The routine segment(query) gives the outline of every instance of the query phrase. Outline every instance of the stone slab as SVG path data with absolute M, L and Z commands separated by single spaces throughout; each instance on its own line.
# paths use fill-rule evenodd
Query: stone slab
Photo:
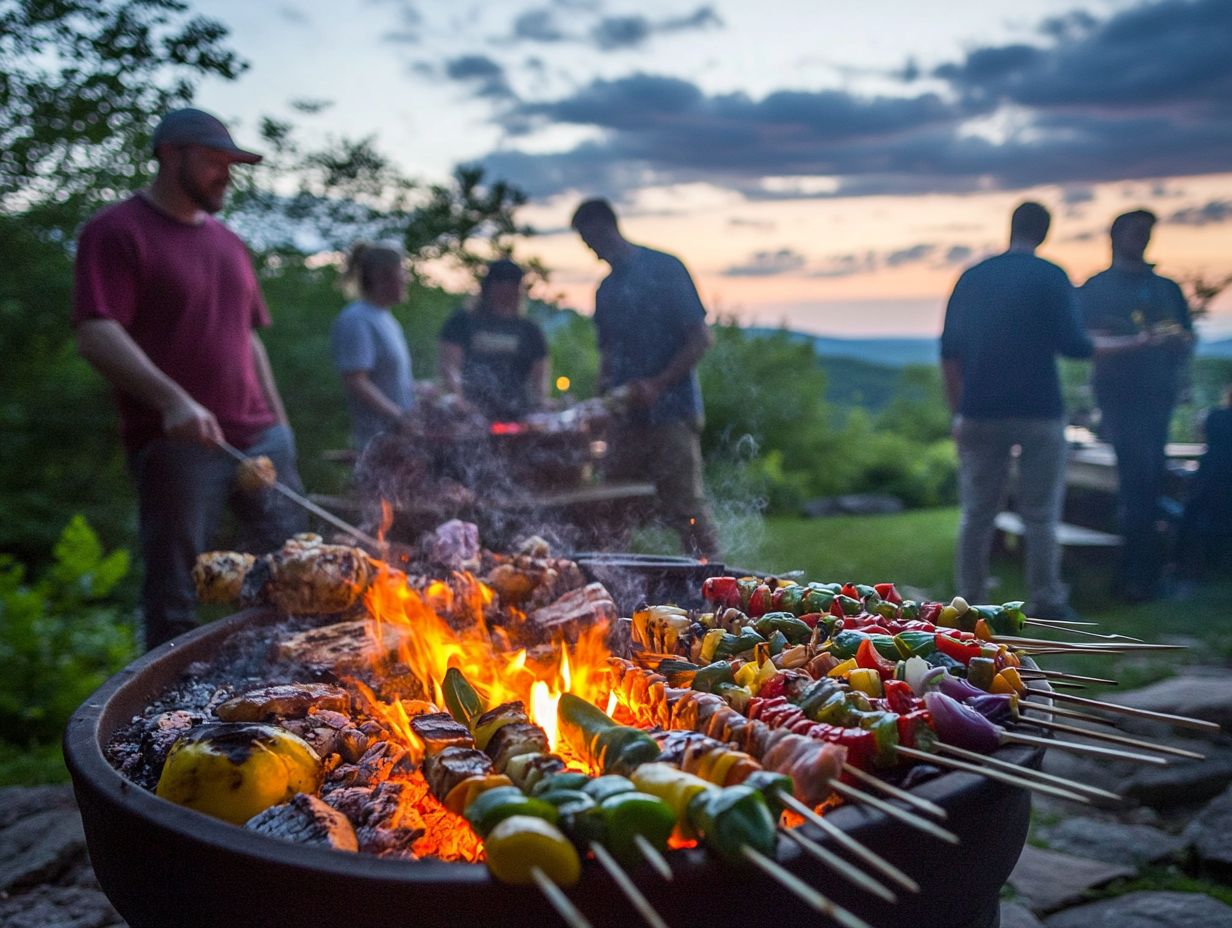
M 1186 671 L 1180 675 L 1139 689 L 1121 693 L 1107 694 L 1106 699 L 1127 706 L 1206 720 L 1218 724 L 1227 732 L 1232 733 L 1232 675 L 1223 667 L 1221 673 L 1209 673 L 1199 669 Z
M 126 924 L 100 891 L 75 887 L 40 886 L 29 892 L 9 897 L 0 896 L 0 924 L 8 928 L 123 928 Z
M 1232 881 L 1232 786 L 1210 803 L 1196 815 L 1184 831 L 1184 838 L 1190 843 L 1204 868 L 1223 881 Z
M 1000 921 L 999 928 L 1044 928 L 1043 923 L 1026 907 L 1016 902 L 1008 901 L 1002 901 L 1000 909 Z
M 1122 877 L 1134 876 L 1135 868 L 1060 853 L 1026 845 L 1008 881 L 1019 896 L 1018 901 L 1037 913 L 1055 910 L 1068 903 L 1081 899 L 1087 891 Z
M 1109 863 L 1138 867 L 1181 854 L 1189 843 L 1185 839 L 1150 826 L 1141 824 L 1130 824 L 1081 816 L 1064 819 L 1055 825 L 1039 827 L 1035 832 L 1052 850 Z
M 54 881 L 85 857 L 85 839 L 80 817 L 76 810 L 53 809 L 28 816 L 0 830 L 0 892 L 44 882 Z
M 1232 923 L 1232 907 L 1204 894 L 1175 892 L 1145 892 L 1136 892 L 1067 909 L 1046 919 L 1046 928 L 1228 928 Z

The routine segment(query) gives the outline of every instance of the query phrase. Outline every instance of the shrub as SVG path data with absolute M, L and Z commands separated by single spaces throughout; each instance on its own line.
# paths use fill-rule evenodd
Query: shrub
M 129 553 L 122 549 L 105 554 L 96 534 L 79 514 L 70 520 L 53 549 L 53 560 L 36 582 L 27 582 L 25 567 L 10 555 L 0 555 L 0 665 L 5 669 L 0 681 L 0 740 L 21 744 L 57 738 L 76 706 L 136 654 L 134 630 L 127 611 L 109 598 L 129 570 Z

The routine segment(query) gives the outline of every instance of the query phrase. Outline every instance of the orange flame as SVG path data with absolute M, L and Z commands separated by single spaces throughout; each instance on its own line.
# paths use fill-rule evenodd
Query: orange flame
M 420 594 L 408 586 L 405 574 L 383 567 L 365 594 L 365 604 L 373 620 L 371 632 L 380 643 L 388 633 L 396 633 L 398 658 L 421 684 L 423 697 L 443 706 L 442 682 L 449 667 L 457 667 L 489 707 L 512 701 L 522 701 L 532 720 L 544 728 L 554 752 L 559 743 L 556 707 L 563 692 L 571 692 L 598 705 L 609 704 L 607 625 L 600 623 L 582 630 L 573 644 L 560 640 L 533 648 L 510 650 L 509 637 L 527 617 L 513 609 L 504 611 L 513 618 L 514 628 L 490 627 L 484 611 L 495 600 L 493 591 L 472 575 L 458 573 L 449 581 L 435 580 Z M 392 728 L 415 749 L 417 745 L 401 706 L 382 709 Z

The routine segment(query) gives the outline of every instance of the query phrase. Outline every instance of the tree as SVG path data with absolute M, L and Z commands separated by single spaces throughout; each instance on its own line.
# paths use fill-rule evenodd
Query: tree
M 0 211 L 25 213 L 27 222 L 36 222 L 60 238 L 70 232 L 89 211 L 132 187 L 149 162 L 149 136 L 160 113 L 189 102 L 198 81 L 209 74 L 232 80 L 248 66 L 223 44 L 227 31 L 218 21 L 187 15 L 187 5 L 177 0 L 0 0 Z

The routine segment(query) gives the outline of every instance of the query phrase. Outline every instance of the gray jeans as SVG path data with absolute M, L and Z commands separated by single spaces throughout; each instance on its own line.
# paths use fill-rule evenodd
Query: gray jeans
M 196 598 L 191 573 L 197 555 L 214 546 L 224 506 L 229 503 L 241 526 L 240 549 L 261 553 L 275 548 L 306 525 L 304 514 L 272 490 L 252 496 L 235 491 L 236 462 L 220 450 L 161 438 L 149 443 L 129 459 L 139 499 L 139 536 L 144 570 L 142 606 L 146 648 L 152 648 L 196 625 Z M 245 453 L 269 456 L 276 469 L 279 480 L 298 491 L 303 488 L 297 470 L 293 435 L 287 426 L 277 425 L 265 430 Z
M 1018 418 L 991 419 L 961 419 L 958 438 L 960 499 L 962 510 L 955 571 L 957 593 L 971 602 L 984 602 L 988 594 L 987 583 L 995 517 L 1004 503 L 1008 488 L 1013 447 L 1022 449 L 1017 461 L 1018 478 L 1014 501 L 1025 526 L 1026 581 L 1032 609 L 1054 609 L 1065 606 L 1069 592 L 1060 579 L 1060 550 L 1055 537 L 1063 500 L 1066 447 L 1063 420 Z

